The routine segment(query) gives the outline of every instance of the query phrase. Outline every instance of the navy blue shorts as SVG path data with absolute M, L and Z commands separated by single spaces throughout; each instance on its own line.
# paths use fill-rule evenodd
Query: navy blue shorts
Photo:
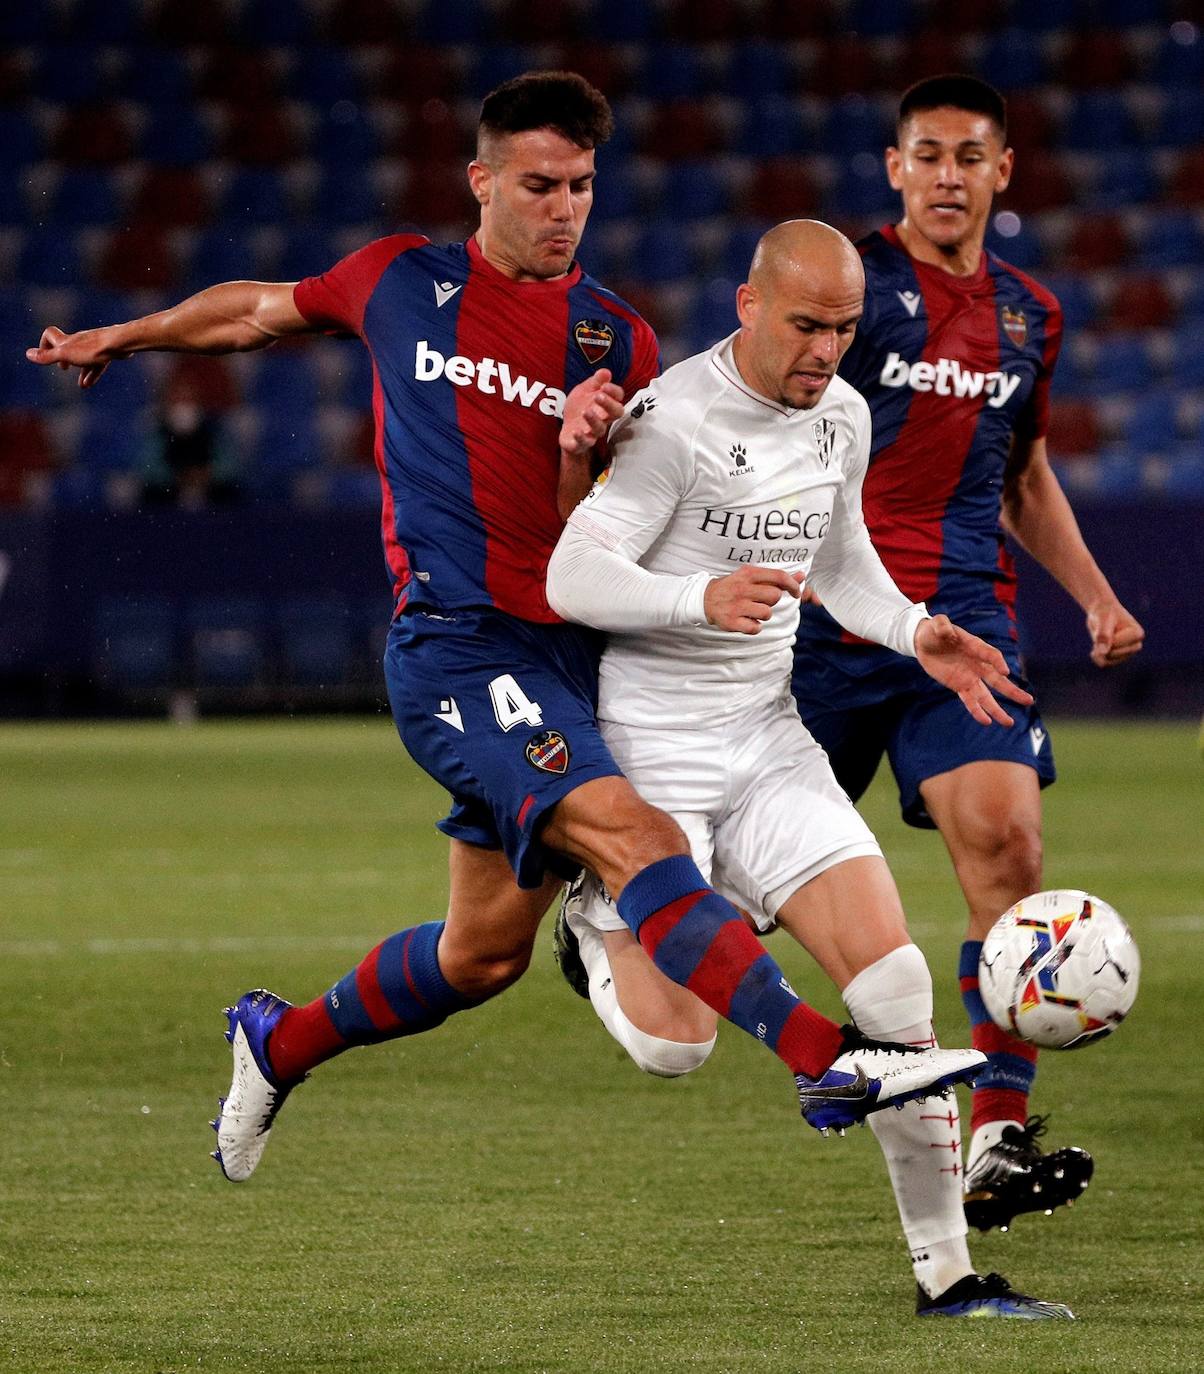
M 1028 708 L 1000 699 L 1014 726 L 981 725 L 970 716 L 957 696 L 931 679 L 914 659 L 874 648 L 840 645 L 800 646 L 796 654 L 792 687 L 802 720 L 827 754 L 839 783 L 854 801 L 866 791 L 886 753 L 897 783 L 903 820 L 914 827 L 936 829 L 919 792 L 922 781 L 975 761 L 998 760 L 1021 763 L 1034 769 L 1043 788 L 1056 778 L 1051 741 L 1035 707 Z M 1012 680 L 1028 690 L 1014 645 L 994 640 L 1008 662 Z
M 595 717 L 600 636 L 568 624 L 537 625 L 486 608 L 435 613 L 412 607 L 392 624 L 383 661 L 390 702 L 401 740 L 416 762 L 451 793 L 454 806 L 438 828 L 448 835 L 474 845 L 504 851 L 521 888 L 538 888 L 547 872 L 571 877 L 581 866 L 543 847 L 538 838 L 543 818 L 560 799 L 587 780 L 621 774 L 599 732 Z

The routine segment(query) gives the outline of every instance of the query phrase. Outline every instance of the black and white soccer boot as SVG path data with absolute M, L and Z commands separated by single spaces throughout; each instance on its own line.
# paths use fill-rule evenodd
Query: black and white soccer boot
M 815 1080 L 804 1074 L 796 1075 L 801 1111 L 807 1122 L 825 1136 L 830 1128 L 842 1133 L 846 1127 L 862 1122 L 869 1115 L 890 1106 L 901 1108 L 907 1102 L 948 1093 L 958 1083 L 971 1084 L 988 1062 L 985 1055 L 972 1049 L 921 1048 L 899 1043 L 868 1039 L 850 1024 L 841 1028 L 844 1038 L 839 1055 L 822 1076 Z
M 1052 1213 L 1059 1205 L 1071 1206 L 1089 1185 L 1095 1165 L 1089 1152 L 1077 1147 L 1064 1147 L 1045 1154 L 1036 1141 L 1046 1131 L 1046 1116 L 1030 1116 L 1023 1127 L 1015 1123 L 1004 1127 L 1000 1140 L 982 1153 L 967 1170 L 963 1205 L 968 1224 L 984 1232 L 997 1228 L 1006 1232 L 1015 1216 L 1028 1212 Z
M 573 918 L 579 920 L 584 900 L 584 890 L 589 873 L 582 869 L 564 890 L 553 930 L 553 948 L 555 960 L 566 982 L 581 997 L 589 1001 L 589 974 L 581 957 L 578 936 L 572 925 Z
M 1073 1312 L 1063 1304 L 1040 1300 L 1015 1291 L 1002 1275 L 992 1273 L 985 1275 L 971 1274 L 958 1281 L 936 1297 L 930 1297 L 917 1285 L 917 1315 L 923 1317 L 989 1317 L 1025 1320 L 1075 1320 Z

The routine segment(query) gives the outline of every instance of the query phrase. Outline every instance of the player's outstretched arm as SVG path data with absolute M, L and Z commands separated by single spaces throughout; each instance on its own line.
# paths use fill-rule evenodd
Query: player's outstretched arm
M 1024 443 L 1017 439 L 1005 477 L 1002 512 L 1005 527 L 1059 582 L 1086 612 L 1086 626 L 1092 642 L 1091 659 L 1099 668 L 1119 664 L 1141 651 L 1145 630 L 1122 605 L 1085 544 L 1071 508 L 1048 461 L 1044 438 Z
M 1006 660 L 999 650 L 951 622 L 947 616 L 939 615 L 921 621 L 916 631 L 914 645 L 918 662 L 932 678 L 957 694 L 968 712 L 982 725 L 994 723 L 1010 726 L 1013 720 L 995 698 L 995 693 L 1022 705 L 1032 705 L 1033 696 L 1010 680 Z
M 94 386 L 110 363 L 144 351 L 173 351 L 219 354 L 264 348 L 283 335 L 311 332 L 315 329 L 297 309 L 293 299 L 293 284 L 238 281 L 215 285 L 166 310 L 123 323 L 69 334 L 53 325 L 44 330 L 38 347 L 27 349 L 26 358 L 35 364 L 79 368 L 79 385 L 84 388 Z

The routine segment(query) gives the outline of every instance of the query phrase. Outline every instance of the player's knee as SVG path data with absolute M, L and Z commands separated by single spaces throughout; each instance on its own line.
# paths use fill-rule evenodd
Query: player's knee
M 1043 866 L 1043 848 L 1041 832 L 1037 827 L 1028 825 L 1017 825 L 1009 832 L 1007 867 L 1019 878 L 1026 894 L 1039 890 L 1041 886 Z
M 597 832 L 594 841 L 611 890 L 616 892 L 644 868 L 671 856 L 690 854 L 690 846 L 684 832 L 672 817 L 645 802 L 633 791 L 611 811 L 604 831 Z
M 691 853 L 688 840 L 675 819 L 644 801 L 625 778 L 606 778 L 582 785 L 559 803 L 546 823 L 543 834 L 545 844 L 571 855 L 600 876 L 611 891 L 618 892 L 637 872 L 664 858 Z
M 690 850 L 688 841 L 680 826 L 671 816 L 648 804 L 633 794 L 632 802 L 612 816 L 612 843 L 629 857 L 629 862 L 633 873 L 647 865 L 674 854 L 688 854 Z
M 714 1033 L 710 1039 L 702 1042 L 682 1041 L 655 1036 L 639 1029 L 624 1017 L 623 1043 L 631 1059 L 643 1072 L 656 1076 L 669 1078 L 682 1076 L 698 1068 L 707 1060 L 718 1038 Z
M 933 1013 L 933 990 L 931 974 L 922 951 L 912 942 L 894 949 L 858 973 L 843 989 L 842 997 L 856 1025 L 867 1035 L 886 1039 L 903 1028 L 931 1024 Z
M 1029 821 L 1012 817 L 1002 817 L 980 831 L 975 847 L 980 863 L 987 867 L 996 879 L 1026 893 L 1040 890 L 1044 852 L 1040 827 Z

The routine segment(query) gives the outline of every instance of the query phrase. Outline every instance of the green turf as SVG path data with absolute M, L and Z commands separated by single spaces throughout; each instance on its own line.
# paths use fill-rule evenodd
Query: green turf
M 1078 1310 L 1080 1324 L 918 1323 L 898 1224 L 871 1133 L 824 1142 L 800 1124 L 782 1066 L 730 1028 L 703 1072 L 670 1084 L 638 1075 L 556 974 L 545 939 L 530 974 L 502 998 L 419 1039 L 351 1055 L 322 1069 L 288 1106 L 259 1174 L 239 1188 L 219 1177 L 206 1124 L 228 1074 L 219 1007 L 261 980 L 292 999 L 317 994 L 385 932 L 439 914 L 444 892 L 444 846 L 431 827 L 442 797 L 404 758 L 386 721 L 370 722 L 10 727 L 0 732 L 0 1370 L 7 1371 L 416 1371 L 840 1371 L 1195 1370 L 1203 1365 L 1199 1023 L 1204 994 L 1204 915 L 1200 759 L 1190 725 L 1055 726 L 1063 783 L 1047 794 L 1047 885 L 1088 886 L 1115 903 L 1132 923 L 1146 961 L 1137 1009 L 1115 1039 L 1076 1055 L 1044 1057 L 1037 1105 L 1055 1108 L 1053 1139 L 1095 1149 L 1098 1179 L 1074 1213 L 1022 1219 L 1011 1234 L 974 1242 L 979 1263 Z M 939 982 L 939 1025 L 951 1044 L 963 1035 L 952 975 L 961 916 L 940 839 L 904 829 L 881 780 L 867 803 Z M 837 1001 L 779 936 L 774 948 L 792 976 L 829 1012 Z

